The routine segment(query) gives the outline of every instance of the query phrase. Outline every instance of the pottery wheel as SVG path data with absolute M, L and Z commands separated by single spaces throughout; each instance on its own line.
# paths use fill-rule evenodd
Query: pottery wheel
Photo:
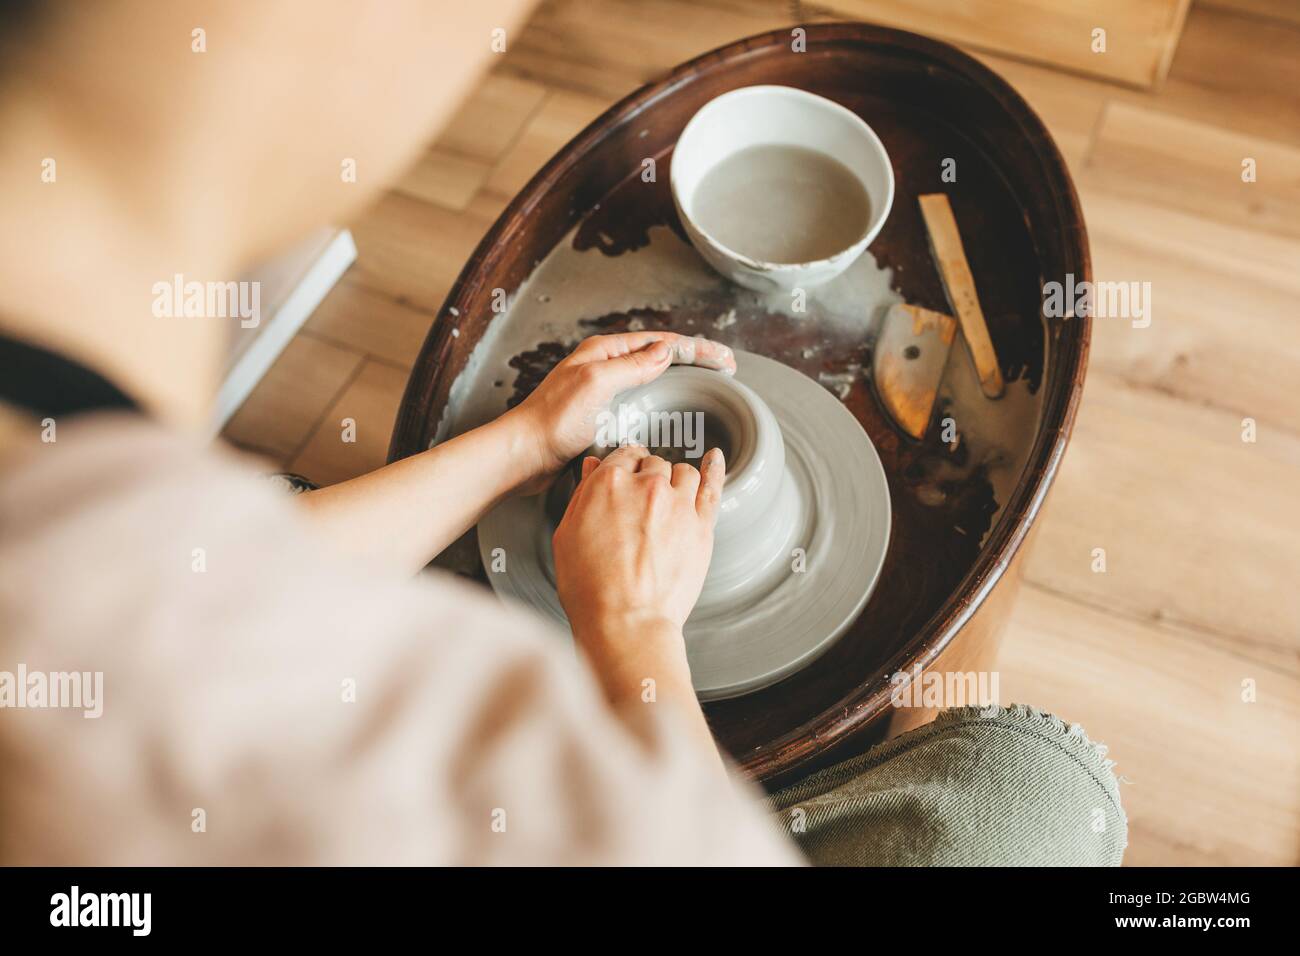
M 760 591 L 729 602 L 700 602 L 683 629 L 695 691 L 704 701 L 734 697 L 769 686 L 803 668 L 827 650 L 860 613 L 878 580 L 889 541 L 891 506 L 884 469 L 869 438 L 853 415 L 821 385 L 779 362 L 737 350 L 737 379 L 764 399 L 779 423 L 784 441 L 786 478 L 800 504 L 800 518 L 790 537 L 789 571 Z M 506 500 L 477 525 L 480 552 L 491 586 L 504 598 L 522 602 L 547 615 L 567 631 L 569 627 L 555 590 L 551 546 L 555 520 L 548 513 L 545 495 Z

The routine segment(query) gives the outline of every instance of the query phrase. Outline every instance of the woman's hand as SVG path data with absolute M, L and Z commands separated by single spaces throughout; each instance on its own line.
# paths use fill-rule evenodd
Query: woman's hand
M 554 475 L 594 441 L 597 416 L 619 392 L 655 378 L 675 361 L 734 373 L 735 359 L 730 349 L 712 341 L 661 331 L 590 337 L 559 363 L 526 401 L 495 420 L 372 473 L 299 497 L 322 531 L 348 552 L 393 562 L 414 573 L 479 520 L 494 505 L 513 494 L 540 492 Z
M 553 538 L 558 593 L 575 635 L 614 699 L 642 693 L 644 679 L 653 678 L 660 690 L 673 689 L 698 711 L 690 685 L 681 628 L 698 599 L 711 558 L 714 525 L 726 471 L 721 451 L 713 448 L 702 459 L 702 472 L 687 464 L 672 465 L 639 446 L 623 446 L 601 461 L 591 456 L 583 461 L 582 479 Z
M 591 445 L 596 436 L 597 417 L 620 392 L 655 379 L 672 364 L 690 364 L 734 374 L 736 361 L 730 348 L 707 339 L 666 332 L 643 332 L 593 336 L 583 341 L 551 371 L 530 396 L 501 418 L 523 436 L 522 446 L 530 450 L 521 489 L 525 494 L 539 491 L 564 466 Z

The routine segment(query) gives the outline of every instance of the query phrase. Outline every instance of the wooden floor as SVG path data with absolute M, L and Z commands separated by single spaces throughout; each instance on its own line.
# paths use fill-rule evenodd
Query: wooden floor
M 971 51 L 1008 79 L 1043 116 L 1066 156 L 1084 203 L 1098 279 L 1152 282 L 1152 324 L 1143 330 L 1114 319 L 1096 322 L 1091 365 L 1077 430 L 1040 527 L 1001 659 L 1002 697 L 1050 708 L 1111 746 L 1131 823 L 1128 864 L 1300 863 L 1300 266 L 1300 16 L 1291 0 L 1195 0 L 1166 83 L 1156 94 Z M 540 164 L 613 101 L 674 63 L 745 34 L 792 24 L 797 5 L 771 0 L 549 0 L 452 124 L 396 189 L 352 225 L 361 255 L 227 428 L 229 440 L 324 483 L 341 480 L 382 465 L 402 386 L 436 310 L 481 233 Z M 1258 182 L 1243 183 L 1239 171 L 1246 156 L 1257 160 Z M 357 422 L 356 444 L 339 441 L 344 416 Z M 1242 441 L 1244 419 L 1254 419 L 1257 441 Z M 1093 571 L 1096 548 L 1106 549 L 1106 572 Z M 805 6 L 800 19 L 823 19 Z

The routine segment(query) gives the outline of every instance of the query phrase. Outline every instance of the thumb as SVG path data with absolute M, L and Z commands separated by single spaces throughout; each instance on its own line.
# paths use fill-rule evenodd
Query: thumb
M 611 395 L 655 379 L 671 364 L 672 349 L 665 341 L 658 341 L 638 350 L 601 362 L 601 384 L 609 388 Z
M 716 523 L 718 509 L 721 499 L 726 472 L 726 463 L 722 450 L 715 447 L 706 454 L 702 462 L 702 480 L 697 491 L 696 504 L 698 514 L 712 523 Z

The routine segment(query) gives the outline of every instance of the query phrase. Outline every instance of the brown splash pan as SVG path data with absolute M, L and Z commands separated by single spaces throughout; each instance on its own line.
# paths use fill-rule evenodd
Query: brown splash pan
M 575 225 L 574 246 L 617 257 L 645 244 L 650 226 L 665 225 L 680 231 L 667 186 L 671 149 L 687 121 L 706 101 L 732 88 L 758 84 L 789 84 L 834 99 L 861 115 L 879 134 L 894 164 L 897 188 L 892 214 L 870 251 L 894 272 L 894 286 L 913 304 L 948 310 L 915 201 L 918 193 L 944 191 L 950 196 L 1007 381 L 1024 378 L 1042 401 L 1037 430 L 1022 437 L 1029 460 L 1007 501 L 994 502 L 991 486 L 977 466 L 962 480 L 940 485 L 942 504 L 935 506 L 935 466 L 947 454 L 959 466 L 962 449 L 907 441 L 887 422 L 869 383 L 859 375 L 844 401 L 870 434 L 886 467 L 893 499 L 893 536 L 880 584 L 852 629 L 810 667 L 773 687 L 744 697 L 707 704 L 707 717 L 719 741 L 751 776 L 773 785 L 863 748 L 884 735 L 922 722 L 932 714 L 892 707 L 890 675 L 915 668 L 966 671 L 991 669 L 999 635 L 1018 582 L 1024 545 L 1063 455 L 1081 391 L 1091 330 L 1087 318 L 1041 319 L 1042 282 L 1091 279 L 1088 245 L 1077 197 L 1062 158 L 1040 120 L 1004 80 L 953 47 L 912 34 L 860 24 L 808 25 L 805 52 L 792 52 L 789 30 L 744 39 L 692 60 L 613 106 L 558 153 L 507 207 L 466 264 L 418 357 L 401 406 L 389 454 L 393 460 L 427 449 L 448 399 L 449 388 L 496 313 L 492 309 L 493 289 L 514 290 Z M 633 318 L 647 327 L 702 332 L 779 359 L 811 375 L 870 367 L 870 343 L 846 340 L 804 359 L 805 330 L 779 315 L 735 324 L 752 331 L 740 338 L 701 327 L 730 303 L 722 299 L 699 311 L 606 316 L 590 323 L 591 331 L 624 329 Z M 518 357 L 515 399 L 526 393 L 570 343 L 540 343 L 537 350 Z M 655 157 L 660 175 L 651 187 L 640 176 L 645 158 Z M 940 179 L 945 159 L 956 160 L 957 182 Z M 458 315 L 459 337 L 452 337 L 448 315 Z

